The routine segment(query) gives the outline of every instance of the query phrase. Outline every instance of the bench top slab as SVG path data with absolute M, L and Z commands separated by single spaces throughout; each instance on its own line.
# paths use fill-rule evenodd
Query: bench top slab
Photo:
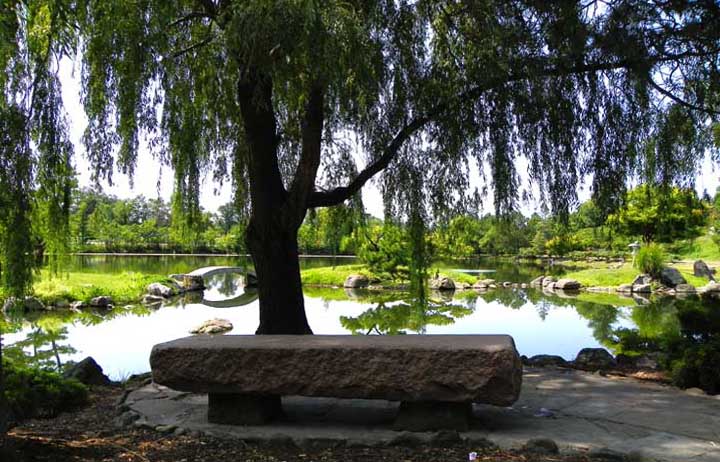
M 283 349 L 287 350 L 308 349 L 372 349 L 411 350 L 415 349 L 426 350 L 476 350 L 497 351 L 515 347 L 512 337 L 508 335 L 387 335 L 380 336 L 372 335 L 224 335 L 218 336 L 194 335 L 155 345 L 155 349 L 200 349 L 221 350 L 229 348 L 251 349 Z
M 512 338 L 506 335 L 410 335 L 388 336 L 241 336 L 227 335 L 223 336 L 192 336 L 156 345 L 151 354 L 151 365 L 155 382 L 178 390 L 208 393 L 229 393 L 290 395 L 399 400 L 404 401 L 468 401 L 502 405 L 512 404 L 519 396 L 522 373 L 522 366 Z

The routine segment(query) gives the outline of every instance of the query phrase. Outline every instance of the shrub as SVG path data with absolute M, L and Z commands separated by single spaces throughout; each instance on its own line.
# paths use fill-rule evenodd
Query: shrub
M 84 385 L 73 379 L 66 379 L 57 373 L 33 367 L 25 366 L 3 359 L 4 384 L 3 397 L 13 419 L 17 421 L 34 417 L 52 417 L 61 412 L 72 409 L 83 404 L 87 401 L 87 390 Z
M 666 258 L 663 250 L 661 246 L 654 243 L 650 243 L 640 248 L 635 258 L 635 268 L 642 272 L 650 275 L 654 277 L 658 277 L 662 271 Z
M 404 277 L 403 269 L 409 268 L 411 258 L 407 232 L 400 227 L 387 224 L 383 227 L 377 226 L 371 227 L 364 235 L 358 250 L 358 258 L 369 267 L 371 271 L 382 278 L 395 279 Z
M 720 394 L 720 340 L 717 339 L 708 343 L 690 346 L 686 349 L 682 358 L 672 362 L 671 370 L 673 382 L 678 386 L 682 388 L 688 388 L 695 387 L 700 388 L 710 394 Z

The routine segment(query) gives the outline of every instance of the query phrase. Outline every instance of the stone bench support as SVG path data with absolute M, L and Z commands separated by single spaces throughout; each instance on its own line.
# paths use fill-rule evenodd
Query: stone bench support
M 251 395 L 236 393 L 208 393 L 208 421 L 214 423 L 236 425 L 261 425 L 276 419 L 282 416 L 281 397 L 276 395 Z
M 291 396 L 378 399 L 402 402 L 394 428 L 419 431 L 441 428 L 467 429 L 472 402 L 508 406 L 515 402 L 519 395 L 522 377 L 522 366 L 512 338 L 504 335 L 410 335 L 402 336 L 195 336 L 155 345 L 150 360 L 155 382 L 177 390 L 209 394 L 208 420 L 217 423 L 253 425 L 265 423 L 282 415 L 281 396 Z

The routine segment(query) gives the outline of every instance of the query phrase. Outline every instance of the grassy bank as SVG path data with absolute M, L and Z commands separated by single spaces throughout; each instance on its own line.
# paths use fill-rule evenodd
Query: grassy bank
M 71 272 L 53 276 L 47 271 L 42 271 L 41 276 L 33 286 L 33 293 L 46 303 L 60 300 L 71 301 L 88 301 L 94 297 L 103 295 L 112 297 L 116 304 L 133 303 L 138 302 L 144 293 L 148 284 L 155 282 L 167 282 L 167 277 L 162 275 L 135 273 L 137 272 L 126 272 L 118 274 Z
M 301 271 L 301 278 L 303 285 L 314 286 L 336 286 L 341 287 L 349 275 L 354 274 L 361 274 L 367 276 L 375 285 L 388 286 L 394 286 L 408 283 L 409 281 L 402 279 L 394 280 L 380 277 L 372 272 L 366 265 L 360 264 L 353 264 L 351 265 L 340 265 L 333 267 L 312 268 Z M 440 275 L 449 277 L 457 283 L 468 283 L 472 284 L 477 281 L 477 276 L 455 271 L 445 268 L 437 268 L 433 267 L 428 270 L 428 276 L 433 277 L 437 271 Z
M 713 241 L 712 236 L 709 231 L 704 234 L 696 238 L 692 239 L 680 240 L 673 243 L 665 245 L 666 252 L 674 258 L 682 260 L 696 260 L 701 259 L 709 263 L 720 263 L 720 247 Z
M 598 286 L 603 287 L 614 287 L 623 284 L 631 283 L 640 272 L 633 267 L 631 263 L 626 263 L 618 268 L 610 268 L 607 263 L 599 263 L 583 269 L 568 272 L 562 277 L 567 278 L 575 279 L 586 287 Z M 676 267 L 689 283 L 697 287 L 702 286 L 708 283 L 707 279 L 693 276 L 692 265 L 681 265 Z

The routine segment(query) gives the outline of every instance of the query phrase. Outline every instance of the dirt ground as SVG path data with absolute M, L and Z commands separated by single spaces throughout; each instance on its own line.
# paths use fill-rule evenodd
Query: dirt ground
M 463 444 L 447 447 L 332 448 L 305 449 L 292 446 L 274 447 L 252 445 L 236 440 L 225 440 L 204 436 L 198 437 L 169 435 L 143 429 L 117 428 L 112 424 L 117 412 L 115 404 L 122 391 L 121 387 L 95 389 L 91 394 L 89 404 L 76 412 L 65 413 L 51 419 L 37 419 L 24 422 L 0 438 L 0 462 L 54 461 L 63 462 L 87 461 L 158 462 L 218 462 L 295 461 L 299 462 L 340 461 L 390 461 L 395 462 L 426 461 L 468 461 L 470 451 L 479 453 L 476 460 L 486 462 L 514 461 L 543 462 L 557 461 L 568 462 L 584 462 L 590 460 L 581 454 L 573 456 L 540 456 L 523 453 L 476 448 Z

